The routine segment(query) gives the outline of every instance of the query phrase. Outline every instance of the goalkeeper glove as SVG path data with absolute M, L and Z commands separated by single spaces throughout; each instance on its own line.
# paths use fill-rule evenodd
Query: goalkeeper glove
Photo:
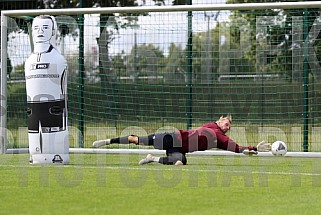
M 267 152 L 271 151 L 271 144 L 264 142 L 266 141 L 261 141 L 257 146 L 257 151 L 260 152 Z

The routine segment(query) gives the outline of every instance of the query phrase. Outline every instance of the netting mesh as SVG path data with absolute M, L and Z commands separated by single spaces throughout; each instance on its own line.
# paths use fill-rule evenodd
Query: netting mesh
M 318 128 L 320 124 L 320 47 L 319 31 L 321 26 L 319 10 L 292 9 L 294 10 L 208 11 L 195 11 L 190 21 L 187 12 L 150 13 L 146 16 L 113 14 L 116 16 L 101 15 L 85 15 L 83 23 L 76 16 L 56 16 L 59 29 L 58 48 L 68 61 L 68 102 L 69 126 L 84 131 L 84 147 L 90 147 L 93 140 L 136 131 L 131 126 L 141 127 L 138 132 L 154 133 L 164 126 L 180 129 L 196 127 L 209 121 L 214 121 L 222 115 L 232 114 L 234 127 L 229 136 L 243 145 L 252 145 L 263 139 L 270 142 L 280 139 L 287 141 L 290 151 L 301 151 L 304 135 L 308 134 L 310 150 L 319 151 L 320 145 Z M 27 145 L 27 132 L 22 132 L 27 125 L 26 100 L 23 65 L 31 51 L 27 28 L 28 19 L 21 22 L 11 19 L 8 31 L 9 35 L 7 48 L 11 67 L 8 74 L 8 127 L 14 139 L 9 142 L 9 147 L 22 147 Z M 82 24 L 84 28 L 84 35 L 79 29 Z M 79 57 L 81 52 L 84 52 L 84 60 Z M 84 41 L 83 47 L 80 41 L 81 37 Z M 72 147 L 78 146 L 76 141 Z

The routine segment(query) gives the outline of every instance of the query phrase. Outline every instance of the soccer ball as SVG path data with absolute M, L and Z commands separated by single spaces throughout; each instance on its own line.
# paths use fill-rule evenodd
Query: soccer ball
M 287 152 L 287 148 L 286 144 L 282 141 L 275 141 L 272 145 L 271 150 L 272 154 L 276 156 L 284 156 Z

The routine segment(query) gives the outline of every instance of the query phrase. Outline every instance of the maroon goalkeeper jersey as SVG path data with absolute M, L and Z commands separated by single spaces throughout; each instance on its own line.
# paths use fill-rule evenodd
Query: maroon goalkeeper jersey
M 178 140 L 179 138 L 182 143 L 183 152 L 188 153 L 186 152 L 202 151 L 207 150 L 213 148 L 217 148 L 225 150 L 228 150 L 233 152 L 240 153 L 240 146 L 226 135 L 224 133 L 215 122 L 210 122 L 196 129 L 186 130 L 179 130 Z

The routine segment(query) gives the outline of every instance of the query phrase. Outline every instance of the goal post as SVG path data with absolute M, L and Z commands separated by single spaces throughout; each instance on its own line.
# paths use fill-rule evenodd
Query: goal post
M 1 56 L 0 60 L 1 66 L 1 84 L 0 82 L 1 95 L 0 93 L 1 98 L 0 102 L 1 102 L 0 108 L 1 112 L 0 121 L 1 136 L 0 143 L 0 153 L 2 154 L 6 152 L 7 138 L 7 61 L 1 59 L 7 59 L 7 53 L 6 49 L 7 45 L 7 39 L 1 39 Z M 1 14 L 1 38 L 7 38 L 7 16 Z
M 319 8 L 321 1 L 307 2 L 282 2 L 260 3 L 250 3 L 234 4 L 230 4 L 192 5 L 165 6 L 155 6 L 133 7 L 117 7 L 103 8 L 99 7 L 95 8 L 82 8 L 60 9 L 51 9 L 19 10 L 3 11 L 4 15 L 10 16 L 29 15 L 29 16 L 36 15 L 46 14 L 53 15 L 68 15 L 91 14 L 102 14 L 125 13 L 137 13 L 160 12 L 173 12 L 196 11 L 206 11 L 229 10 L 254 10 L 277 9 L 294 9 L 315 8 Z
M 134 133 L 144 134 L 173 129 L 184 129 L 188 127 L 197 127 L 205 122 L 212 121 L 225 114 L 233 114 L 235 128 L 230 133 L 231 138 L 243 145 L 252 145 L 259 142 L 263 139 L 270 142 L 280 139 L 287 143 L 290 151 L 320 151 L 321 107 L 321 77 L 320 73 L 321 45 L 321 24 L 319 15 L 312 10 L 321 8 L 321 1 L 298 2 L 256 3 L 166 6 L 98 8 L 46 9 L 1 11 L 1 134 L 0 153 L 5 153 L 7 149 L 27 147 L 26 132 L 26 109 L 24 75 L 21 68 L 31 50 L 27 30 L 28 26 L 18 26 L 14 20 L 45 14 L 55 16 L 58 24 L 58 48 L 67 59 L 69 69 L 68 86 L 68 102 L 70 130 L 83 142 L 86 149 L 90 147 L 93 140 Z M 84 38 L 80 37 L 78 15 L 85 15 L 84 26 Z M 8 72 L 9 63 L 13 65 L 13 72 Z M 78 126 L 80 120 L 84 127 L 84 131 Z M 12 137 L 8 143 L 8 130 Z M 188 52 L 193 59 L 187 60 Z M 77 148 L 79 143 L 74 143 L 73 148 Z M 79 57 L 80 53 L 84 53 L 84 57 Z M 79 44 L 84 39 L 84 46 Z M 139 16 L 146 13 L 150 16 Z

